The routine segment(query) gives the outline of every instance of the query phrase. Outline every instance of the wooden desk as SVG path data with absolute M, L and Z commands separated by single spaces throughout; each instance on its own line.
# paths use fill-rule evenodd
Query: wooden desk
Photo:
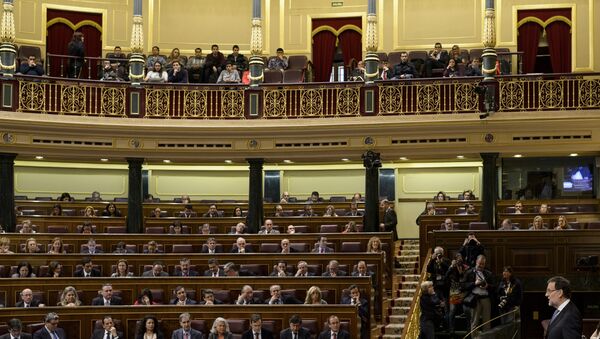
M 28 325 L 39 324 L 47 312 L 57 312 L 60 317 L 59 327 L 64 328 L 69 339 L 86 339 L 91 337 L 93 327 L 96 320 L 101 320 L 105 314 L 110 314 L 115 321 L 121 324 L 119 329 L 123 331 L 128 338 L 134 338 L 137 321 L 141 320 L 146 314 L 154 314 L 158 319 L 166 339 L 170 338 L 172 331 L 179 328 L 178 317 L 182 312 L 189 312 L 193 319 L 205 320 L 199 322 L 209 330 L 215 318 L 222 317 L 229 319 L 236 319 L 249 320 L 251 315 L 255 313 L 261 314 L 264 322 L 272 323 L 274 331 L 278 334 L 281 330 L 289 327 L 289 318 L 294 314 L 300 314 L 303 320 L 303 325 L 312 324 L 318 333 L 324 329 L 324 324 L 332 313 L 339 317 L 341 322 L 346 323 L 352 338 L 358 338 L 360 332 L 359 328 L 360 324 L 355 307 L 350 305 L 248 305 L 243 307 L 232 305 L 216 305 L 211 307 L 195 306 L 157 306 L 141 307 L 125 306 L 108 308 L 84 306 L 75 308 L 63 307 L 49 307 L 37 309 L 9 308 L 0 308 L 0 322 L 4 323 L 15 317 L 21 319 L 26 331 Z M 208 330 L 202 331 L 206 335 Z
M 564 215 L 567 219 L 568 222 L 579 222 L 581 228 L 586 228 L 586 224 L 591 221 L 600 221 L 600 212 L 565 212 L 563 213 L 547 213 L 545 214 L 529 213 L 516 214 L 512 213 L 498 213 L 498 217 L 497 221 L 499 226 L 503 219 L 510 219 L 512 223 L 519 223 L 521 229 L 528 229 L 530 223 L 532 223 L 534 218 L 538 215 L 542 216 L 544 224 L 547 224 L 547 228 L 553 228 L 556 226 L 559 216 Z
M 86 218 L 78 216 L 41 216 L 37 215 L 35 216 L 17 216 L 17 224 L 21 224 L 23 220 L 28 219 L 31 221 L 32 225 L 37 225 L 37 233 L 47 233 L 49 226 L 53 225 L 66 226 L 69 232 L 77 233 L 77 226 L 82 224 L 87 221 L 89 221 L 96 226 L 96 233 L 106 233 L 106 226 L 126 226 L 126 217 L 102 217 Z
M 438 209 L 444 208 L 448 211 L 444 214 L 456 214 L 456 210 L 460 208 L 464 208 L 465 204 L 470 203 L 474 205 L 477 212 L 481 211 L 482 204 L 482 200 L 444 200 L 446 201 L 427 200 L 424 205 L 423 210 L 426 210 L 427 203 L 434 203 L 437 210 Z
M 472 215 L 462 214 L 458 215 L 454 214 L 449 214 L 445 215 L 434 215 L 432 216 L 424 215 L 420 217 L 419 233 L 420 247 L 420 255 L 421 261 L 426 255 L 428 250 L 434 246 L 430 231 L 440 230 L 442 224 L 446 218 L 451 218 L 454 223 L 459 223 L 459 228 L 463 229 L 467 229 L 470 222 L 480 221 L 479 215 Z

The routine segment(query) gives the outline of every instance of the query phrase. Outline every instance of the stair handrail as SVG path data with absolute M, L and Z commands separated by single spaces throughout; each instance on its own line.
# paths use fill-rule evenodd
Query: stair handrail
M 420 301 L 421 291 L 420 284 L 426 280 L 427 276 L 427 267 L 431 259 L 432 251 L 433 250 L 429 249 L 425 258 L 421 273 L 419 280 L 419 284 L 417 285 L 416 292 L 411 303 L 411 307 L 409 311 L 405 325 L 402 332 L 401 338 L 410 339 L 415 339 L 419 338 L 420 326 Z
M 466 339 L 470 337 L 471 334 L 475 332 L 480 328 L 492 322 L 505 316 L 510 314 L 517 313 L 520 311 L 520 307 L 516 306 L 511 310 L 495 317 L 479 325 L 473 329 L 462 338 L 462 339 Z M 516 338 L 515 337 L 519 330 L 519 328 L 517 328 L 512 338 Z

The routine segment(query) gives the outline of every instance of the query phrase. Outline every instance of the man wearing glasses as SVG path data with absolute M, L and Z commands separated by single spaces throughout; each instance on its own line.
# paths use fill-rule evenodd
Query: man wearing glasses
M 57 313 L 51 312 L 46 315 L 44 320 L 45 324 L 42 328 L 35 332 L 32 339 L 66 339 L 67 337 L 65 332 L 62 328 L 58 328 L 59 322 L 59 317 Z
M 22 324 L 20 320 L 19 319 L 13 318 L 7 323 L 8 327 L 9 333 L 0 336 L 0 339 L 30 339 L 32 338 L 31 334 L 26 333 L 22 332 Z
M 578 339 L 582 337 L 582 320 L 581 315 L 575 304 L 570 301 L 571 293 L 570 281 L 560 276 L 556 276 L 549 279 L 547 283 L 547 287 L 545 295 L 548 299 L 548 304 L 556 309 L 548 325 L 545 338 L 548 339 Z

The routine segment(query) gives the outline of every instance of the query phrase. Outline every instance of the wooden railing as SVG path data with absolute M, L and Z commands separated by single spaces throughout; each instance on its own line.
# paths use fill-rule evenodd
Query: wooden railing
M 408 339 L 415 339 L 419 338 L 420 330 L 420 303 L 421 291 L 420 284 L 427 279 L 427 267 L 431 258 L 431 248 L 428 252 L 423 264 L 419 281 L 419 284 L 416 289 L 416 292 L 411 303 L 411 308 L 407 316 L 407 319 L 402 334 L 401 338 Z

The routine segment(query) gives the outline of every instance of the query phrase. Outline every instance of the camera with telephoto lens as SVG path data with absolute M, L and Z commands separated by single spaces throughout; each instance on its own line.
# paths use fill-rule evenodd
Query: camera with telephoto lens
M 502 296 L 501 298 L 500 296 L 500 301 L 498 305 L 498 308 L 502 309 L 505 308 L 508 302 L 507 296 Z

